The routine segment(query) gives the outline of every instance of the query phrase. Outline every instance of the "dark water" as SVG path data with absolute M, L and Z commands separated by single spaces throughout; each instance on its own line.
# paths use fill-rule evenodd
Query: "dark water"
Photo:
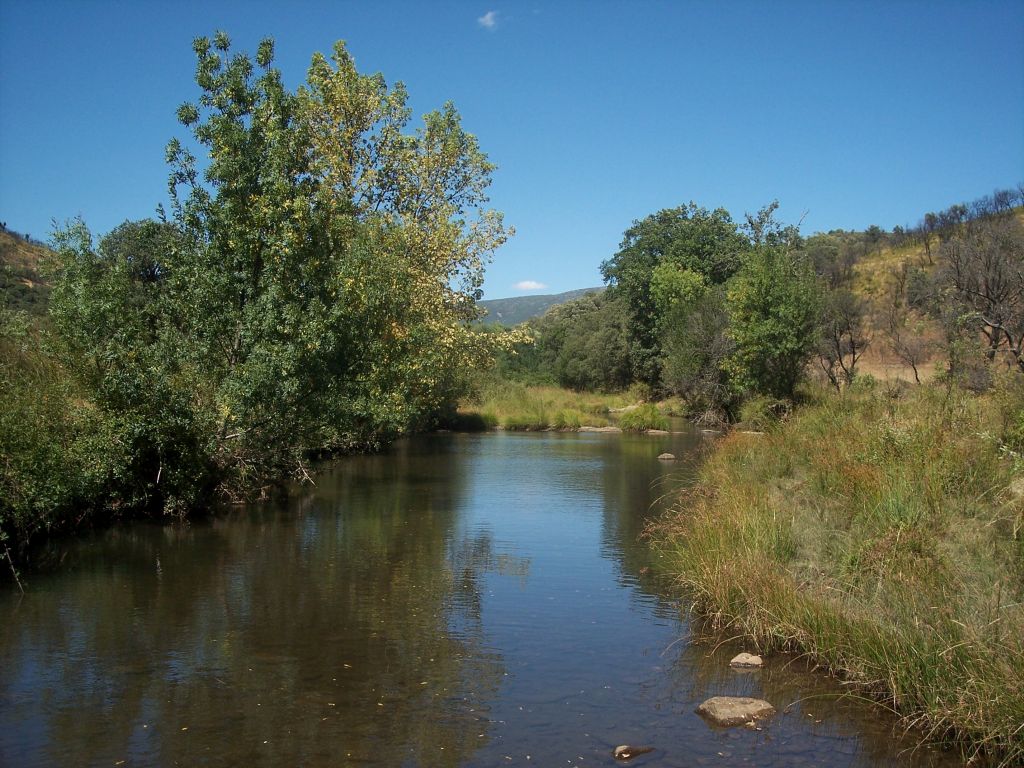
M 186 527 L 128 525 L 67 547 L 59 570 L 31 577 L 28 595 L 0 592 L 0 766 L 208 765 L 213 766 L 611 766 L 616 744 L 648 744 L 656 749 L 629 764 L 665 766 L 941 766 L 957 764 L 946 756 L 913 748 L 887 718 L 787 659 L 775 659 L 762 671 L 739 673 L 726 667 L 737 647 L 691 646 L 678 606 L 639 537 L 655 499 L 688 480 L 701 438 L 697 435 L 495 434 L 430 436 L 403 443 L 388 454 L 344 460 L 286 504 L 262 506 Z M 693 712 L 704 697 L 729 694 L 765 697 L 781 711 L 760 730 L 711 728 Z M 687 459 L 670 465 L 655 459 L 666 449 Z

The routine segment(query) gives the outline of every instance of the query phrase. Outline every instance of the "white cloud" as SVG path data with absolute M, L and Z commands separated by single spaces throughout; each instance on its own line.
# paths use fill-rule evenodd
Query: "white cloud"
M 486 13 L 477 19 L 479 25 L 488 30 L 494 31 L 498 25 L 498 12 L 494 10 L 490 10 Z
M 546 284 L 532 280 L 525 280 L 514 284 L 514 288 L 518 290 L 530 291 L 543 289 L 547 287 Z

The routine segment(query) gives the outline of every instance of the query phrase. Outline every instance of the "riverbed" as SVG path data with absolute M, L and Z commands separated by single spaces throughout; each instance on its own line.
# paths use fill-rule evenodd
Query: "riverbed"
M 772 658 L 762 670 L 734 671 L 727 665 L 742 643 L 693 643 L 679 595 L 640 536 L 646 524 L 689 482 L 711 436 L 686 431 L 667 435 L 537 433 L 439 434 L 404 440 L 383 454 L 341 459 L 284 501 L 254 505 L 188 525 L 127 524 L 73 542 L 54 545 L 48 572 L 29 574 L 24 597 L 8 586 L 0 595 L 0 766 L 612 766 L 612 750 L 621 743 L 654 747 L 629 766 L 952 766 L 960 763 L 947 753 L 921 748 L 881 709 L 843 694 L 843 688 L 787 657 Z M 769 700 L 779 713 L 756 728 L 712 728 L 693 710 L 714 695 L 749 695 Z M 658 461 L 667 450 L 679 460 Z

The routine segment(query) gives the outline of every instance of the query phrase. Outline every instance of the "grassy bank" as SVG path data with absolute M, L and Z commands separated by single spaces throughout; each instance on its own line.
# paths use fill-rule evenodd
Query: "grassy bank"
M 723 440 L 702 471 L 701 482 L 652 532 L 653 540 L 692 599 L 693 612 L 718 628 L 749 636 L 761 650 L 802 652 L 906 717 L 931 739 L 959 744 L 966 754 L 984 753 L 1007 765 L 1024 760 L 1024 502 L 1015 490 L 1014 441 L 1019 429 L 1020 395 L 981 398 L 937 387 L 900 389 L 876 385 L 822 398 L 762 435 L 734 433 Z
M 626 430 L 668 429 L 668 421 L 653 404 L 636 405 L 644 397 L 640 386 L 623 392 L 610 394 L 589 392 L 577 392 L 559 387 L 528 385 L 513 381 L 495 379 L 483 385 L 477 397 L 463 404 L 452 426 L 459 428 L 491 429 L 499 427 L 509 430 L 574 430 L 583 427 L 602 427 L 617 425 Z

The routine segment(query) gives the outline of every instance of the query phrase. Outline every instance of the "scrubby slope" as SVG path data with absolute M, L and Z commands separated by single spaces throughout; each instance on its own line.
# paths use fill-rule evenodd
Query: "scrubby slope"
M 49 252 L 46 248 L 17 236 L 6 230 L 0 230 L 0 304 L 11 309 L 26 311 L 34 315 L 45 315 L 49 295 L 50 287 L 41 274 L 42 266 Z

